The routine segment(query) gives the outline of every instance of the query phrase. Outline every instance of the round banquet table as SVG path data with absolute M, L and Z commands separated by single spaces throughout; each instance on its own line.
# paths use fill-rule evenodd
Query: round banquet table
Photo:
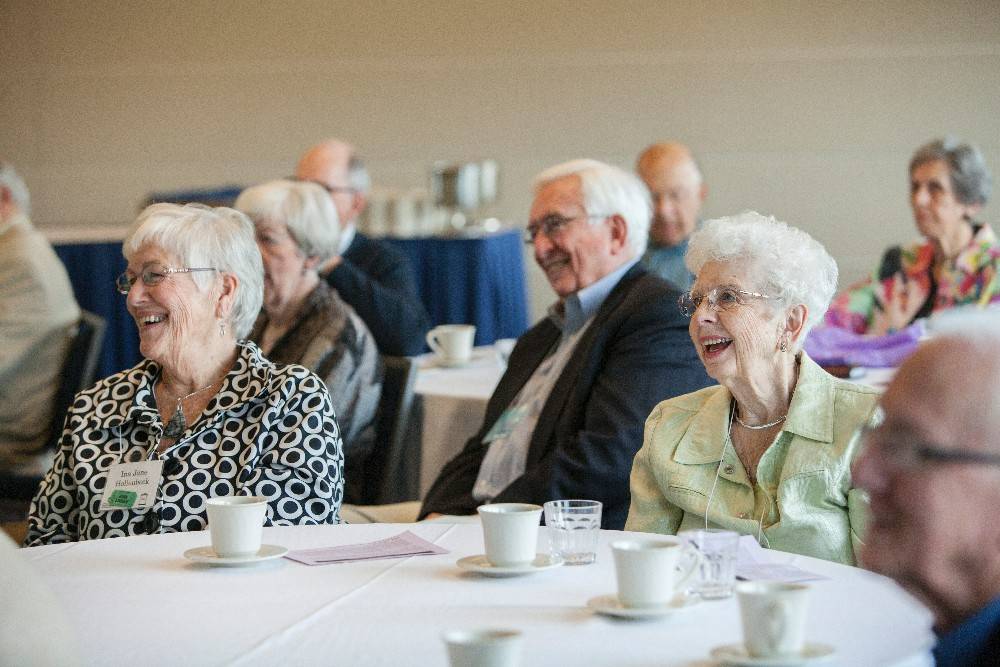
M 597 563 L 588 566 L 562 567 L 515 578 L 487 578 L 458 569 L 456 559 L 484 552 L 480 525 L 432 523 L 402 525 L 382 524 L 265 528 L 263 542 L 298 549 L 368 542 L 409 530 L 449 550 L 449 554 L 309 567 L 284 558 L 233 569 L 189 563 L 182 555 L 185 550 L 209 544 L 207 532 L 179 533 L 103 540 L 23 549 L 19 551 L 52 589 L 77 633 L 83 664 L 206 665 L 447 665 L 441 634 L 446 630 L 489 626 L 521 629 L 524 634 L 523 665 L 693 666 L 712 665 L 709 653 L 713 647 L 742 640 L 736 599 L 701 602 L 662 619 L 647 621 L 617 620 L 596 615 L 586 607 L 587 599 L 616 590 L 609 543 L 623 533 L 602 530 Z M 928 665 L 926 651 L 932 640 L 929 613 L 887 579 L 862 570 L 779 552 L 767 552 L 768 557 L 830 578 L 812 583 L 807 639 L 835 646 L 836 659 L 822 665 Z

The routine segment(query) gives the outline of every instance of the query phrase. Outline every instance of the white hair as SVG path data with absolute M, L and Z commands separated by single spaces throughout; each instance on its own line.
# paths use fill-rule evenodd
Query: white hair
M 244 213 L 225 207 L 212 208 L 198 204 L 179 204 L 158 203 L 146 207 L 131 226 L 123 243 L 123 253 L 127 261 L 144 246 L 153 245 L 173 255 L 187 268 L 214 268 L 237 277 L 238 284 L 230 317 L 230 324 L 236 338 L 244 338 L 250 331 L 263 302 L 263 263 L 255 240 L 253 225 Z M 189 274 L 202 292 L 216 279 L 215 274 L 207 272 L 197 272 Z
M 757 288 L 788 306 L 803 304 L 808 308 L 808 316 L 798 343 L 802 342 L 810 329 L 822 320 L 835 292 L 838 279 L 838 269 L 835 261 L 822 245 L 805 232 L 775 219 L 752 211 L 747 211 L 734 216 L 706 221 L 691 237 L 685 260 L 689 270 L 696 275 L 707 262 L 745 263 L 753 278 L 763 282 Z
M 30 193 L 25 183 L 15 169 L 13 165 L 7 162 L 0 161 L 0 188 L 4 188 L 9 191 L 13 202 L 24 216 L 30 216 Z
M 248 188 L 239 195 L 233 207 L 246 214 L 255 225 L 268 221 L 286 225 L 290 234 L 306 257 L 316 257 L 323 261 L 336 254 L 339 247 L 341 229 L 337 212 L 330 196 L 320 185 L 310 182 L 296 182 L 288 180 L 276 180 Z
M 583 196 L 583 206 L 589 215 L 621 215 L 626 222 L 628 247 L 633 251 L 632 257 L 640 256 L 645 252 L 652 209 L 649 191 L 638 177 L 617 167 L 591 159 L 577 159 L 550 167 L 536 176 L 533 183 L 533 188 L 536 195 L 543 187 L 552 182 L 570 176 L 576 176 L 580 179 Z

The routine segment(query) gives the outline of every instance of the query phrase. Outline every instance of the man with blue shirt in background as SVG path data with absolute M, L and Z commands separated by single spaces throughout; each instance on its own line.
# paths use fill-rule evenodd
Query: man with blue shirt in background
M 1000 506 L 1000 319 L 995 316 L 956 317 L 945 334 L 923 344 L 901 367 L 881 400 L 882 409 L 867 435 L 865 446 L 854 466 L 855 482 L 870 493 L 871 518 L 860 559 L 863 565 L 892 578 L 931 608 L 939 641 L 933 652 L 938 667 L 964 667 L 1000 664 L 1000 523 L 994 514 Z
M 682 291 L 689 289 L 694 278 L 683 264 L 689 237 L 696 228 L 707 191 L 701 171 L 690 149 L 680 143 L 669 142 L 655 144 L 645 149 L 638 159 L 636 170 L 652 195 L 653 211 L 649 231 L 649 246 L 641 261 L 645 267 Z
M 424 499 L 420 517 L 475 514 L 478 505 L 493 502 L 524 502 L 540 504 L 553 499 L 584 498 L 603 502 L 602 527 L 621 530 L 629 507 L 629 476 L 634 456 L 641 445 L 644 421 L 654 405 L 663 400 L 710 384 L 688 335 L 687 322 L 676 306 L 679 293 L 638 264 L 647 242 L 650 207 L 648 193 L 636 176 L 594 160 L 576 160 L 547 169 L 534 180 L 535 197 L 525 238 L 558 298 L 545 318 L 517 340 L 506 371 L 489 402 L 482 426 L 460 453 L 446 465 Z

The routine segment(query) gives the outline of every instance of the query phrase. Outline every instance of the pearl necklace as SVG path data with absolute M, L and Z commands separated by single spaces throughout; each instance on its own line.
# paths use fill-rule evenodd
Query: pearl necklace
M 787 417 L 787 412 L 786 414 L 771 422 L 760 425 L 749 425 L 742 421 L 734 407 L 734 416 L 739 425 L 750 430 L 763 430 L 777 425 L 783 422 Z

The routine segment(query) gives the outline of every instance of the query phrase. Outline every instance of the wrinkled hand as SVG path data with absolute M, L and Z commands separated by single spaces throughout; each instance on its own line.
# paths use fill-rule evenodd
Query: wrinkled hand
M 902 273 L 896 273 L 888 284 L 882 283 L 882 294 L 876 293 L 876 298 L 878 305 L 874 313 L 872 326 L 870 333 L 877 335 L 884 335 L 906 327 L 914 318 L 930 294 L 917 280 L 907 280 Z

